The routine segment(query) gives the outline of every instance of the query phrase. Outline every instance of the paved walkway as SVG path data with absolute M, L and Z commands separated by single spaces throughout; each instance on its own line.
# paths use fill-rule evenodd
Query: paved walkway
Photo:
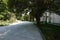
M 43 40 L 43 39 L 39 31 L 38 32 L 38 28 L 31 22 L 28 22 L 24 21 L 26 22 L 21 22 L 20 24 L 20 22 L 14 25 L 4 26 L 6 27 L 0 27 L 0 40 Z

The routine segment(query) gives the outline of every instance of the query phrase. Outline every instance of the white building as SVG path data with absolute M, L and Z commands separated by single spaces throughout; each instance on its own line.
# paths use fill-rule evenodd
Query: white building
M 56 13 L 51 13 L 50 17 L 51 19 L 51 23 L 60 23 L 60 16 L 55 14 Z M 45 13 L 41 18 L 41 21 L 45 21 L 46 19 Z M 48 23 L 50 19 L 49 18 L 49 12 L 45 12 L 47 13 L 47 21 Z

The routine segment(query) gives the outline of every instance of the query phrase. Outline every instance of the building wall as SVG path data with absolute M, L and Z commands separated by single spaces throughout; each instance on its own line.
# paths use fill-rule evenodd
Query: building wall
M 49 12 L 47 12 L 47 22 L 49 22 L 49 19 L 51 16 L 51 24 L 52 23 L 60 23 L 60 16 L 55 14 L 56 13 L 51 13 L 51 15 L 50 17 L 49 17 Z M 41 21 L 45 21 L 46 19 L 45 13 L 44 16 L 41 17 Z
M 51 14 L 51 19 L 52 23 L 60 23 L 60 16 L 55 14 Z

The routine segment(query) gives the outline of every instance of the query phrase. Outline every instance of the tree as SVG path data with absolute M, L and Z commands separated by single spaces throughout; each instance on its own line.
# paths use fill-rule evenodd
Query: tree
M 50 8 L 49 10 L 51 3 L 52 5 L 52 1 L 50 0 L 33 0 L 32 3 L 33 1 L 33 6 L 31 7 L 32 9 L 32 13 L 35 13 L 33 15 L 35 16 L 38 26 L 40 22 L 40 17 L 42 16 L 45 11 L 50 10 Z
M 2 0 L 0 0 L 0 12 L 2 12 L 6 9 L 6 5 L 4 4 Z
M 0 20 L 2 20 L 6 19 L 5 13 L 2 13 L 6 10 L 6 6 L 4 2 L 2 1 L 4 0 L 0 0 Z
M 57 8 L 55 11 L 56 14 L 59 15 L 60 15 L 60 0 L 55 0 L 55 2 L 54 2 Z
M 27 8 L 30 10 L 32 10 L 30 15 L 36 18 L 37 23 L 39 26 L 40 22 L 40 18 L 46 10 L 53 11 L 54 11 L 56 6 L 55 7 L 54 0 L 8 0 L 8 9 L 12 12 L 14 12 L 14 8 L 16 13 L 17 12 L 18 13 L 23 11 Z
M 23 10 L 27 8 L 27 4 L 28 4 L 26 0 L 8 0 L 8 9 L 12 12 L 17 12 L 18 13 L 23 11 L 25 11 Z

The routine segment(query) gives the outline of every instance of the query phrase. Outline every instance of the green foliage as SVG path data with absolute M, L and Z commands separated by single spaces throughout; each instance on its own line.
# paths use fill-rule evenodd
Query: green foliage
M 4 1 L 0 1 L 0 12 L 2 12 L 6 9 L 6 5 L 2 2 Z
M 0 15 L 0 20 L 4 18 L 4 16 L 2 15 Z
M 5 21 L 1 21 L 0 19 L 0 26 L 4 26 L 9 25 L 9 22 Z
M 5 20 L 9 19 L 8 15 L 9 14 L 5 12 L 1 12 L 0 15 L 0 20 Z
M 46 39 L 47 40 L 60 40 L 60 26 L 51 24 L 41 24 L 40 27 L 40 29 L 44 35 Z
M 51 11 L 55 10 L 55 8 L 54 1 L 52 0 L 53 1 L 49 0 L 8 0 L 7 5 L 8 3 L 8 10 L 12 12 L 13 12 L 17 13 L 14 15 L 16 15 L 19 20 L 20 16 L 19 12 L 20 14 L 20 12 L 25 11 L 26 13 L 25 9 L 28 8 L 28 10 L 32 10 L 30 14 L 30 16 L 33 16 L 33 19 L 36 18 L 37 22 L 40 22 L 40 18 L 43 14 L 44 12 L 48 10 Z M 24 18 L 25 19 L 27 20 L 26 14 Z M 22 14 L 23 13 L 21 13 L 21 14 Z M 17 16 L 17 15 L 18 15 L 19 16 Z
M 1 26 L 5 25 L 9 25 L 7 24 L 12 23 L 16 21 L 16 17 L 14 13 L 12 13 L 5 11 L 6 12 L 1 12 L 0 15 L 0 24 Z
M 11 12 L 14 12 L 18 13 L 24 10 L 27 6 L 27 1 L 25 0 L 8 0 L 8 7 Z M 15 8 L 15 11 L 14 10 Z
M 32 19 L 36 18 L 37 22 L 40 22 L 40 18 L 43 14 L 46 10 L 47 12 L 47 10 L 56 12 L 56 11 L 58 8 L 56 4 L 55 5 L 54 0 L 2 0 L 4 1 L 1 0 L 0 3 L 0 20 L 8 20 L 12 21 L 10 19 L 14 20 L 14 18 L 18 19 L 21 20 L 19 19 L 26 20 L 30 20 L 31 17 Z M 22 17 L 23 12 L 26 13 L 29 11 L 30 9 L 31 11 L 29 15 L 25 15 Z M 27 9 L 28 9 L 28 10 L 27 11 Z
M 12 16 L 12 19 L 15 15 L 15 14 L 10 12 L 6 10 L 5 11 L 0 13 L 0 15 L 2 15 L 4 17 L 3 20 L 9 20 Z

